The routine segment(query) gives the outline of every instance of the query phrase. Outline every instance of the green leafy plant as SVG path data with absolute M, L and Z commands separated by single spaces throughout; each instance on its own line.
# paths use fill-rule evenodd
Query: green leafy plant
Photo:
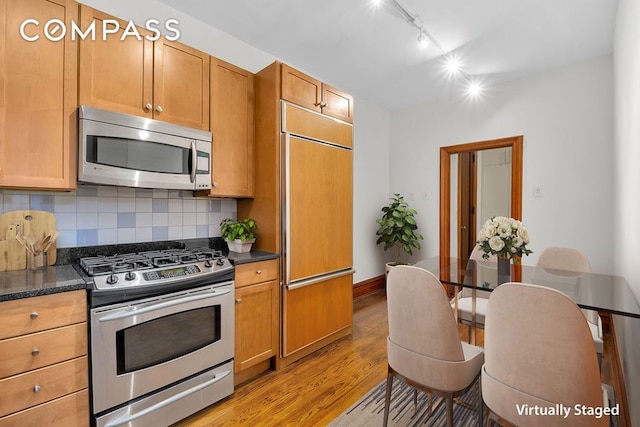
M 248 218 L 241 220 L 235 220 L 231 218 L 227 218 L 222 220 L 220 224 L 221 228 L 222 237 L 227 240 L 232 241 L 237 239 L 243 241 L 253 239 L 256 237 L 254 231 L 257 227 L 255 220 Z
M 395 247 L 397 248 L 397 257 L 400 258 L 400 251 L 404 250 L 407 254 L 412 255 L 413 249 L 421 249 L 419 241 L 423 239 L 422 235 L 416 232 L 417 228 L 417 224 L 414 217 L 417 213 L 414 209 L 410 209 L 408 205 L 400 194 L 396 193 L 391 199 L 391 203 L 381 209 L 383 213 L 382 217 L 376 220 L 379 226 L 377 233 L 377 244 L 382 244 L 385 251 Z

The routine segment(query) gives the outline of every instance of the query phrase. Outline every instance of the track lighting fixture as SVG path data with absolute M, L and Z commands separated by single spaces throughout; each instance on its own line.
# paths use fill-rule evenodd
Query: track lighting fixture
M 445 61 L 447 71 L 454 75 L 461 75 L 467 82 L 467 93 L 474 96 L 480 94 L 482 90 L 481 84 L 476 80 L 472 80 L 470 76 L 462 68 L 459 58 L 455 57 L 451 52 L 445 50 L 430 32 L 424 26 L 418 15 L 412 12 L 398 0 L 371 0 L 372 4 L 376 7 L 386 4 L 393 6 L 404 18 L 408 24 L 418 30 L 418 43 L 421 48 L 425 48 L 429 45 L 434 46 L 441 54 Z

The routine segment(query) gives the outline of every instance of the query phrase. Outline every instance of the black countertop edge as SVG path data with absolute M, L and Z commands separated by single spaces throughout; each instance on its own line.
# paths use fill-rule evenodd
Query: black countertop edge
M 279 258 L 279 254 L 263 251 L 253 251 L 246 253 L 229 252 L 226 254 L 228 258 L 234 265 L 241 264 L 263 261 Z

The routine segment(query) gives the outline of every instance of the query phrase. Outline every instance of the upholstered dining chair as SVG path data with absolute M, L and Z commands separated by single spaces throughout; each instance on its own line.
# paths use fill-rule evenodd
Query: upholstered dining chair
M 467 326 L 468 330 L 468 335 L 467 342 L 471 342 L 473 305 L 472 289 L 466 288 L 462 288 L 458 293 L 458 322 Z M 484 328 L 487 302 L 490 295 L 490 291 L 480 291 L 476 290 L 476 305 L 475 309 L 476 317 L 476 327 Z M 483 253 L 479 246 L 476 244 L 468 259 L 485 268 L 489 268 L 497 270 L 497 256 L 492 254 L 485 260 L 482 255 Z M 450 304 L 455 311 L 455 299 L 451 299 Z
M 482 369 L 482 395 L 487 408 L 489 421 L 504 421 L 520 427 L 555 426 L 569 426 L 592 427 L 609 425 L 608 417 L 597 418 L 583 413 L 577 414 L 574 407 L 603 408 L 603 397 L 597 360 L 592 348 L 590 331 L 578 306 L 565 293 L 543 286 L 510 282 L 501 285 L 493 291 L 487 305 L 487 321 L 485 325 L 485 363 Z M 569 410 L 568 416 L 550 414 L 551 409 L 556 413 L 564 408 Z
M 579 274 L 586 273 L 591 273 L 592 270 L 588 259 L 580 250 L 570 247 L 565 247 L 556 246 L 546 248 L 541 252 L 536 266 L 551 270 L 546 274 L 554 274 L 553 269 L 575 272 Z M 603 350 L 603 334 L 602 321 L 597 311 L 591 310 L 581 309 L 588 323 L 598 358 L 599 367 L 601 367 Z
M 413 266 L 397 266 L 391 270 L 388 277 L 387 292 L 389 335 L 387 340 L 388 368 L 384 416 L 384 425 L 387 425 L 392 387 L 394 376 L 398 378 L 410 386 L 428 393 L 441 396 L 446 399 L 447 423 L 449 427 L 453 426 L 453 399 L 472 387 L 478 378 L 484 358 L 482 349 L 460 341 L 456 322 L 445 291 L 439 279 L 428 271 Z M 482 402 L 478 396 L 478 417 L 482 420 Z

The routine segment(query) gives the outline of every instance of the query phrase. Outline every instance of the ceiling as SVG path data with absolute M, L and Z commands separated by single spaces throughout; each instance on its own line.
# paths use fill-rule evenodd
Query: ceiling
M 159 0 L 166 4 L 225 32 L 343 90 L 364 98 L 386 109 L 393 110 L 464 92 L 467 83 L 463 76 L 452 76 L 444 71 L 443 54 L 432 44 L 425 49 L 418 48 L 418 32 L 388 3 L 376 8 L 367 0 Z M 612 52 L 617 0 L 400 0 L 407 10 L 417 15 L 422 24 L 435 38 L 445 51 L 459 57 L 464 71 L 471 78 L 480 79 L 489 91 L 492 84 L 515 79 L 544 70 Z

